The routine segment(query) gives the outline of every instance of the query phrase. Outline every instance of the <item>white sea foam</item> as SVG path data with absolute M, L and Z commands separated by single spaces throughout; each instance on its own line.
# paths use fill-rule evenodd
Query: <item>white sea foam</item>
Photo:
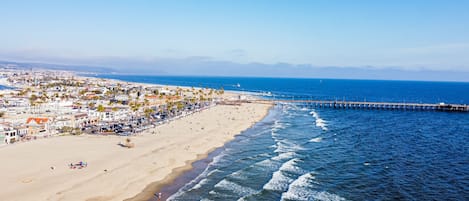
M 289 177 L 283 173 L 288 172 L 295 173 L 299 173 L 303 172 L 303 170 L 297 166 L 297 158 L 294 158 L 282 164 L 282 166 L 277 170 L 279 171 L 274 172 L 271 179 L 263 186 L 263 189 L 269 190 L 280 191 L 285 191 L 288 189 L 288 185 L 295 179 Z
M 286 192 L 288 193 L 283 193 L 282 196 L 281 200 L 287 200 L 308 201 L 313 200 L 324 201 L 345 201 L 346 199 L 334 194 L 329 193 L 325 191 L 319 191 L 321 192 L 313 191 L 307 191 L 299 190 L 301 191 L 292 192 L 292 193 Z
M 215 173 L 219 172 L 223 172 L 222 170 L 216 169 L 209 171 L 208 169 L 210 166 L 210 164 L 209 164 L 202 173 L 179 189 L 177 192 L 170 196 L 167 200 L 172 200 L 182 195 L 187 191 L 195 190 L 200 188 L 208 182 L 208 181 L 206 178 L 210 176 Z M 191 186 L 192 186 L 190 189 L 188 188 Z M 195 186 L 194 184 L 195 182 Z
M 315 183 L 314 180 L 315 178 L 313 174 L 311 173 L 306 173 L 300 176 L 295 180 L 291 183 L 289 187 L 292 188 L 303 187 L 307 187 L 311 185 L 311 183 Z
M 210 176 L 216 173 L 219 173 L 224 172 L 218 169 L 215 169 L 207 173 L 206 172 L 205 170 L 201 175 L 209 177 Z
M 321 142 L 322 140 L 322 138 L 321 137 L 318 137 L 314 138 L 308 141 L 313 142 Z
M 311 190 L 307 188 L 311 185 L 309 181 L 314 179 L 314 177 L 311 173 L 307 173 L 302 175 L 292 182 L 290 184 L 288 187 L 288 191 L 283 193 L 282 194 L 281 200 L 289 199 L 292 200 L 310 200 L 312 192 L 311 191 Z
M 277 168 L 279 164 L 275 161 L 271 159 L 267 159 L 262 161 L 261 161 L 254 164 L 251 166 L 255 166 L 260 167 L 264 169 L 268 169 L 271 170 Z
M 277 132 L 277 131 L 285 128 L 284 124 L 277 120 L 276 120 L 272 126 L 271 131 L 273 132 Z
M 314 191 L 313 189 L 315 181 L 314 182 L 315 177 L 310 173 L 307 173 L 302 175 L 292 182 L 289 186 L 287 192 L 282 193 L 281 200 L 297 200 L 301 201 L 305 200 L 306 201 L 310 200 L 333 201 L 341 201 L 346 200 L 338 195 L 333 194 L 323 191 Z
M 212 166 L 220 164 L 226 161 L 225 156 L 228 154 L 226 153 L 230 151 L 228 150 L 223 151 L 221 154 L 219 154 L 214 157 L 213 156 L 212 162 L 207 166 Z
M 297 144 L 286 139 L 281 139 L 283 140 L 277 140 L 276 145 L 277 143 L 277 147 L 275 151 L 273 151 L 277 153 L 290 152 L 294 152 L 306 149 Z
M 249 174 L 245 174 L 247 173 L 246 170 L 242 169 L 242 170 L 237 171 L 230 174 L 229 177 L 234 178 L 240 180 L 247 180 L 251 177 L 250 176 Z
M 283 164 L 282 165 L 279 170 L 283 172 L 289 172 L 293 173 L 302 174 L 304 173 L 303 169 L 302 169 L 296 165 L 299 160 L 298 158 L 294 158 L 288 161 Z
M 324 120 L 320 118 L 319 114 L 318 113 L 317 114 L 314 110 L 309 113 L 315 118 L 315 124 L 316 126 L 321 128 L 322 130 L 326 131 L 328 130 L 327 125 L 327 121 Z
M 278 120 L 276 120 L 272 126 L 271 130 L 272 132 L 276 132 L 283 129 L 287 128 L 287 127 L 291 125 L 289 123 L 281 122 Z
M 288 177 L 285 175 L 279 170 L 272 174 L 272 178 L 263 186 L 263 189 L 277 191 L 286 191 L 288 187 L 288 184 L 293 181 L 293 179 Z
M 239 196 L 244 196 L 255 193 L 257 191 L 253 189 L 245 186 L 243 186 L 234 182 L 229 181 L 225 179 L 223 179 L 215 185 L 215 187 L 226 191 L 230 191 Z
M 292 158 L 296 156 L 297 154 L 294 152 L 283 152 L 285 153 L 280 153 L 278 156 L 272 157 L 272 160 L 280 161 L 281 160 Z
M 192 190 L 195 190 L 200 188 L 204 185 L 208 183 L 208 179 L 205 178 L 201 180 L 188 191 Z

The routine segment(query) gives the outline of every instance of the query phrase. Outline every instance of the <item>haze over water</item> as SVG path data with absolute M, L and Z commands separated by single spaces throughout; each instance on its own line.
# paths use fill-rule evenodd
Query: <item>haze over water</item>
M 207 166 L 199 167 L 200 174 L 186 181 L 182 181 L 183 185 L 169 200 L 465 200 L 469 199 L 469 144 L 469 119 L 466 113 L 323 109 L 307 108 L 292 104 L 274 107 L 265 119 L 243 133 L 220 150 Z M 116 76 L 107 75 L 103 77 L 134 81 L 192 86 L 224 87 L 226 89 L 241 89 L 254 92 L 267 91 L 280 98 L 298 98 L 313 97 L 317 99 L 337 99 L 377 101 L 437 103 L 441 102 L 465 104 L 469 103 L 469 83 L 433 82 L 298 79 L 254 78 L 185 77 Z M 237 88 L 237 82 L 241 87 Z

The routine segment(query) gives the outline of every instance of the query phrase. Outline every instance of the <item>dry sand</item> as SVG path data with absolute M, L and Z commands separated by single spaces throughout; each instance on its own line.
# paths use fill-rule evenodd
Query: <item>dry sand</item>
M 66 136 L 15 144 L 0 148 L 0 197 L 2 201 L 13 200 L 23 201 L 52 200 L 123 200 L 131 198 L 135 200 L 142 199 L 149 194 L 141 191 L 151 192 L 154 187 L 163 182 L 167 182 L 183 170 L 190 168 L 190 162 L 205 155 L 214 148 L 222 146 L 236 135 L 264 117 L 268 111 L 269 105 L 249 103 L 241 106 L 216 106 L 207 110 L 183 118 L 147 131 L 145 135 L 131 137 L 136 147 L 131 149 L 124 148 L 117 145 L 121 141 L 125 141 L 125 137 L 109 136 Z M 88 162 L 88 167 L 81 169 L 69 169 L 68 164 L 83 161 Z

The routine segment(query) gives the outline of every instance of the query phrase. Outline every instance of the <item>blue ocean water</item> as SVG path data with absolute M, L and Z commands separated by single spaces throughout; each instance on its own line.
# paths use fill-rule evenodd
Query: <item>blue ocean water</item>
M 293 104 L 287 104 L 274 107 L 266 118 L 250 129 L 242 133 L 222 148 L 208 161 L 184 180 L 180 180 L 169 200 L 469 200 L 469 113 L 426 112 L 369 110 L 351 110 L 303 107 Z M 378 101 L 435 103 L 439 102 L 469 104 L 469 83 L 392 81 L 309 79 L 245 78 L 179 77 L 164 77 L 107 75 L 102 77 L 133 81 L 173 85 L 200 86 L 259 92 L 270 92 L 277 97 L 294 98 L 336 99 Z

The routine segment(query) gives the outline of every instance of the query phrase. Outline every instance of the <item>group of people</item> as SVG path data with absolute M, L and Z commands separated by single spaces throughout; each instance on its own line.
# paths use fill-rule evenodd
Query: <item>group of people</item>
M 80 162 L 75 164 L 71 163 L 70 163 L 69 167 L 72 169 L 77 169 L 75 168 L 81 169 L 87 167 L 87 162 L 80 161 Z

